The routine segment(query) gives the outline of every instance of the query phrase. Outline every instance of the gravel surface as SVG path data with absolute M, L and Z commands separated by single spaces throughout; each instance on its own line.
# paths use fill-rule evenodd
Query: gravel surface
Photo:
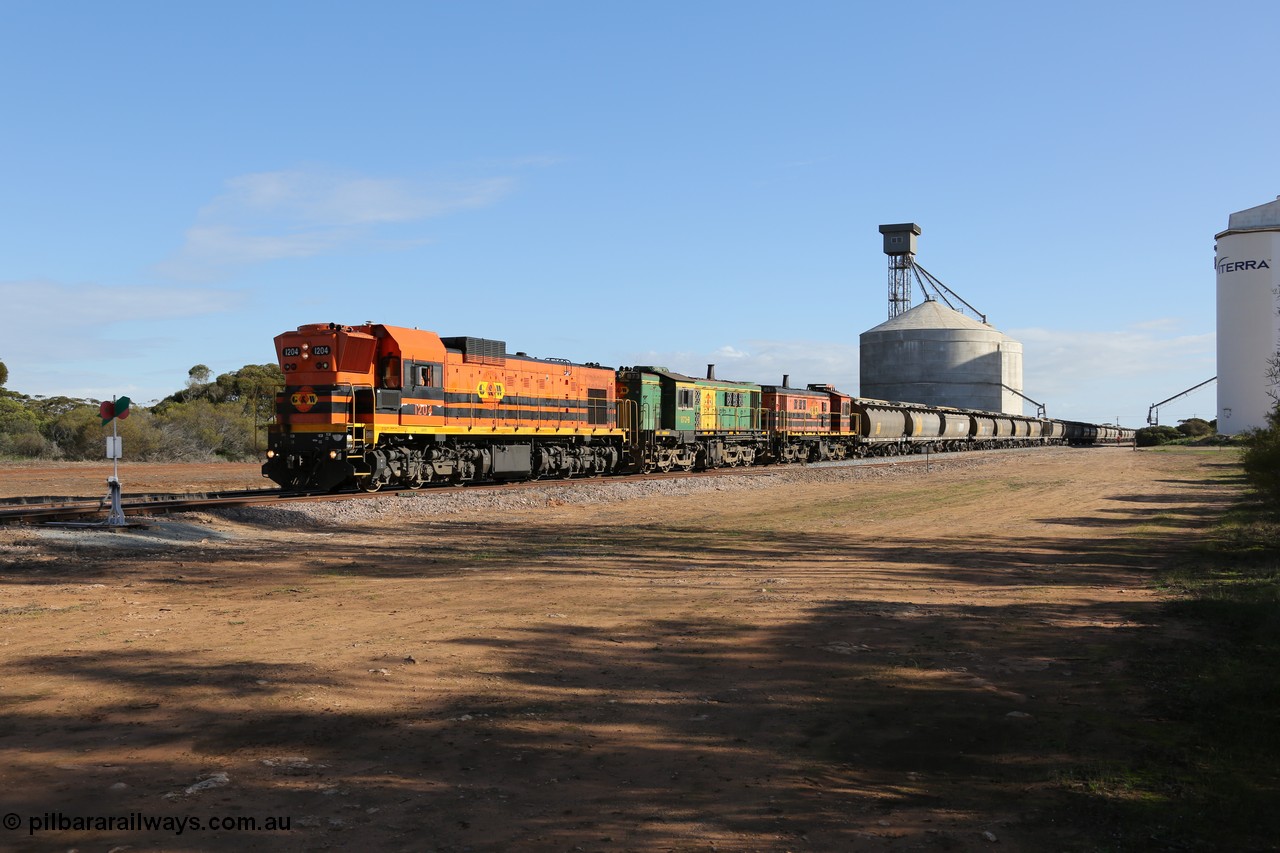
M 927 476 L 930 471 L 946 472 L 1013 463 L 1030 453 L 1049 457 L 1090 452 L 1064 448 L 978 453 L 932 458 L 927 465 L 921 456 L 910 461 L 822 463 L 808 466 L 780 466 L 705 476 L 652 479 L 601 478 L 581 481 L 516 484 L 506 487 L 465 489 L 439 488 L 413 492 L 390 492 L 372 499 L 363 497 L 345 501 L 321 501 L 274 507 L 251 507 L 222 510 L 216 513 L 229 520 L 259 525 L 302 528 L 346 525 L 372 519 L 383 521 L 472 513 L 508 513 L 558 506 L 579 506 L 621 502 L 657 496 L 676 496 L 765 490 L 793 484 L 803 485 Z

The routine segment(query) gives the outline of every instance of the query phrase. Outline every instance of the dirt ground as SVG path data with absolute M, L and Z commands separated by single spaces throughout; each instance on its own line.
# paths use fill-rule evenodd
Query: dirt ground
M 261 463 L 228 463 L 210 464 L 188 463 L 163 464 L 153 463 L 134 463 L 126 461 L 119 469 L 122 494 L 175 493 L 202 493 L 233 490 L 272 488 L 275 484 L 261 477 Z M 113 466 L 108 462 L 76 462 L 46 463 L 37 468 L 25 463 L 0 462 L 0 499 L 11 497 L 98 497 L 108 494 L 107 479 L 113 475 Z
M 1203 522 L 1233 500 L 1228 453 L 1059 449 L 873 472 L 842 467 L 763 487 L 652 495 L 578 505 L 547 497 L 519 510 L 397 511 L 352 522 L 283 524 L 271 513 L 174 517 L 137 532 L 81 534 L 0 528 L 0 813 L 0 847 L 25 850 L 668 850 L 769 851 L 1070 849 L 1092 835 L 1064 816 L 1088 814 L 1079 780 L 1118 752 L 1139 748 L 1113 720 L 1142 712 L 1143 690 L 1125 669 L 1132 643 L 1168 640 L 1151 576 L 1196 541 Z M 0 494 L 80 493 L 67 471 L 0 468 Z M 246 471 L 121 471 L 128 492 L 244 476 Z M 211 828 L 221 818 L 256 819 L 260 830 Z M 110 828 L 87 817 L 135 821 Z M 269 820 L 288 821 L 288 830 L 262 830 Z

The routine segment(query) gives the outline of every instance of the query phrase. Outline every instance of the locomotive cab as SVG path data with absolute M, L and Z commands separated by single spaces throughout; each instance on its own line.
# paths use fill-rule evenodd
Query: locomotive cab
M 275 337 L 278 361 L 285 376 L 285 388 L 276 397 L 276 424 L 269 435 L 267 457 L 262 474 L 287 488 L 330 490 L 353 476 L 354 470 L 348 458 L 356 450 L 352 427 L 363 407 L 372 410 L 372 361 L 378 340 L 367 329 L 331 324 L 311 324 Z

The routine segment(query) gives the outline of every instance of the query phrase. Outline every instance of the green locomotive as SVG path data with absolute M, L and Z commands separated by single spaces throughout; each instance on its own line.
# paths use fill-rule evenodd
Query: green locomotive
M 761 416 L 761 388 L 758 384 L 717 380 L 711 367 L 705 380 L 675 373 L 663 367 L 639 366 L 619 369 L 617 376 L 620 424 L 630 431 L 630 446 L 634 468 L 647 472 L 753 465 L 767 447 Z

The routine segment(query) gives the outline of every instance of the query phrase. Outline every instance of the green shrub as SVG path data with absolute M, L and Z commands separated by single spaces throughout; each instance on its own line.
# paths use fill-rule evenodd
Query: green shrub
M 1253 430 L 1246 435 L 1246 448 L 1242 458 L 1245 477 L 1251 486 L 1274 507 L 1280 507 L 1280 404 L 1268 417 L 1268 427 Z
M 1136 442 L 1138 447 L 1158 446 L 1182 439 L 1186 436 L 1176 428 L 1168 426 L 1150 426 L 1138 430 L 1136 434 Z
M 1216 432 L 1216 428 L 1214 424 L 1203 419 L 1195 417 L 1179 421 L 1179 426 L 1175 429 L 1184 436 L 1193 437 L 1197 437 L 1210 435 Z

